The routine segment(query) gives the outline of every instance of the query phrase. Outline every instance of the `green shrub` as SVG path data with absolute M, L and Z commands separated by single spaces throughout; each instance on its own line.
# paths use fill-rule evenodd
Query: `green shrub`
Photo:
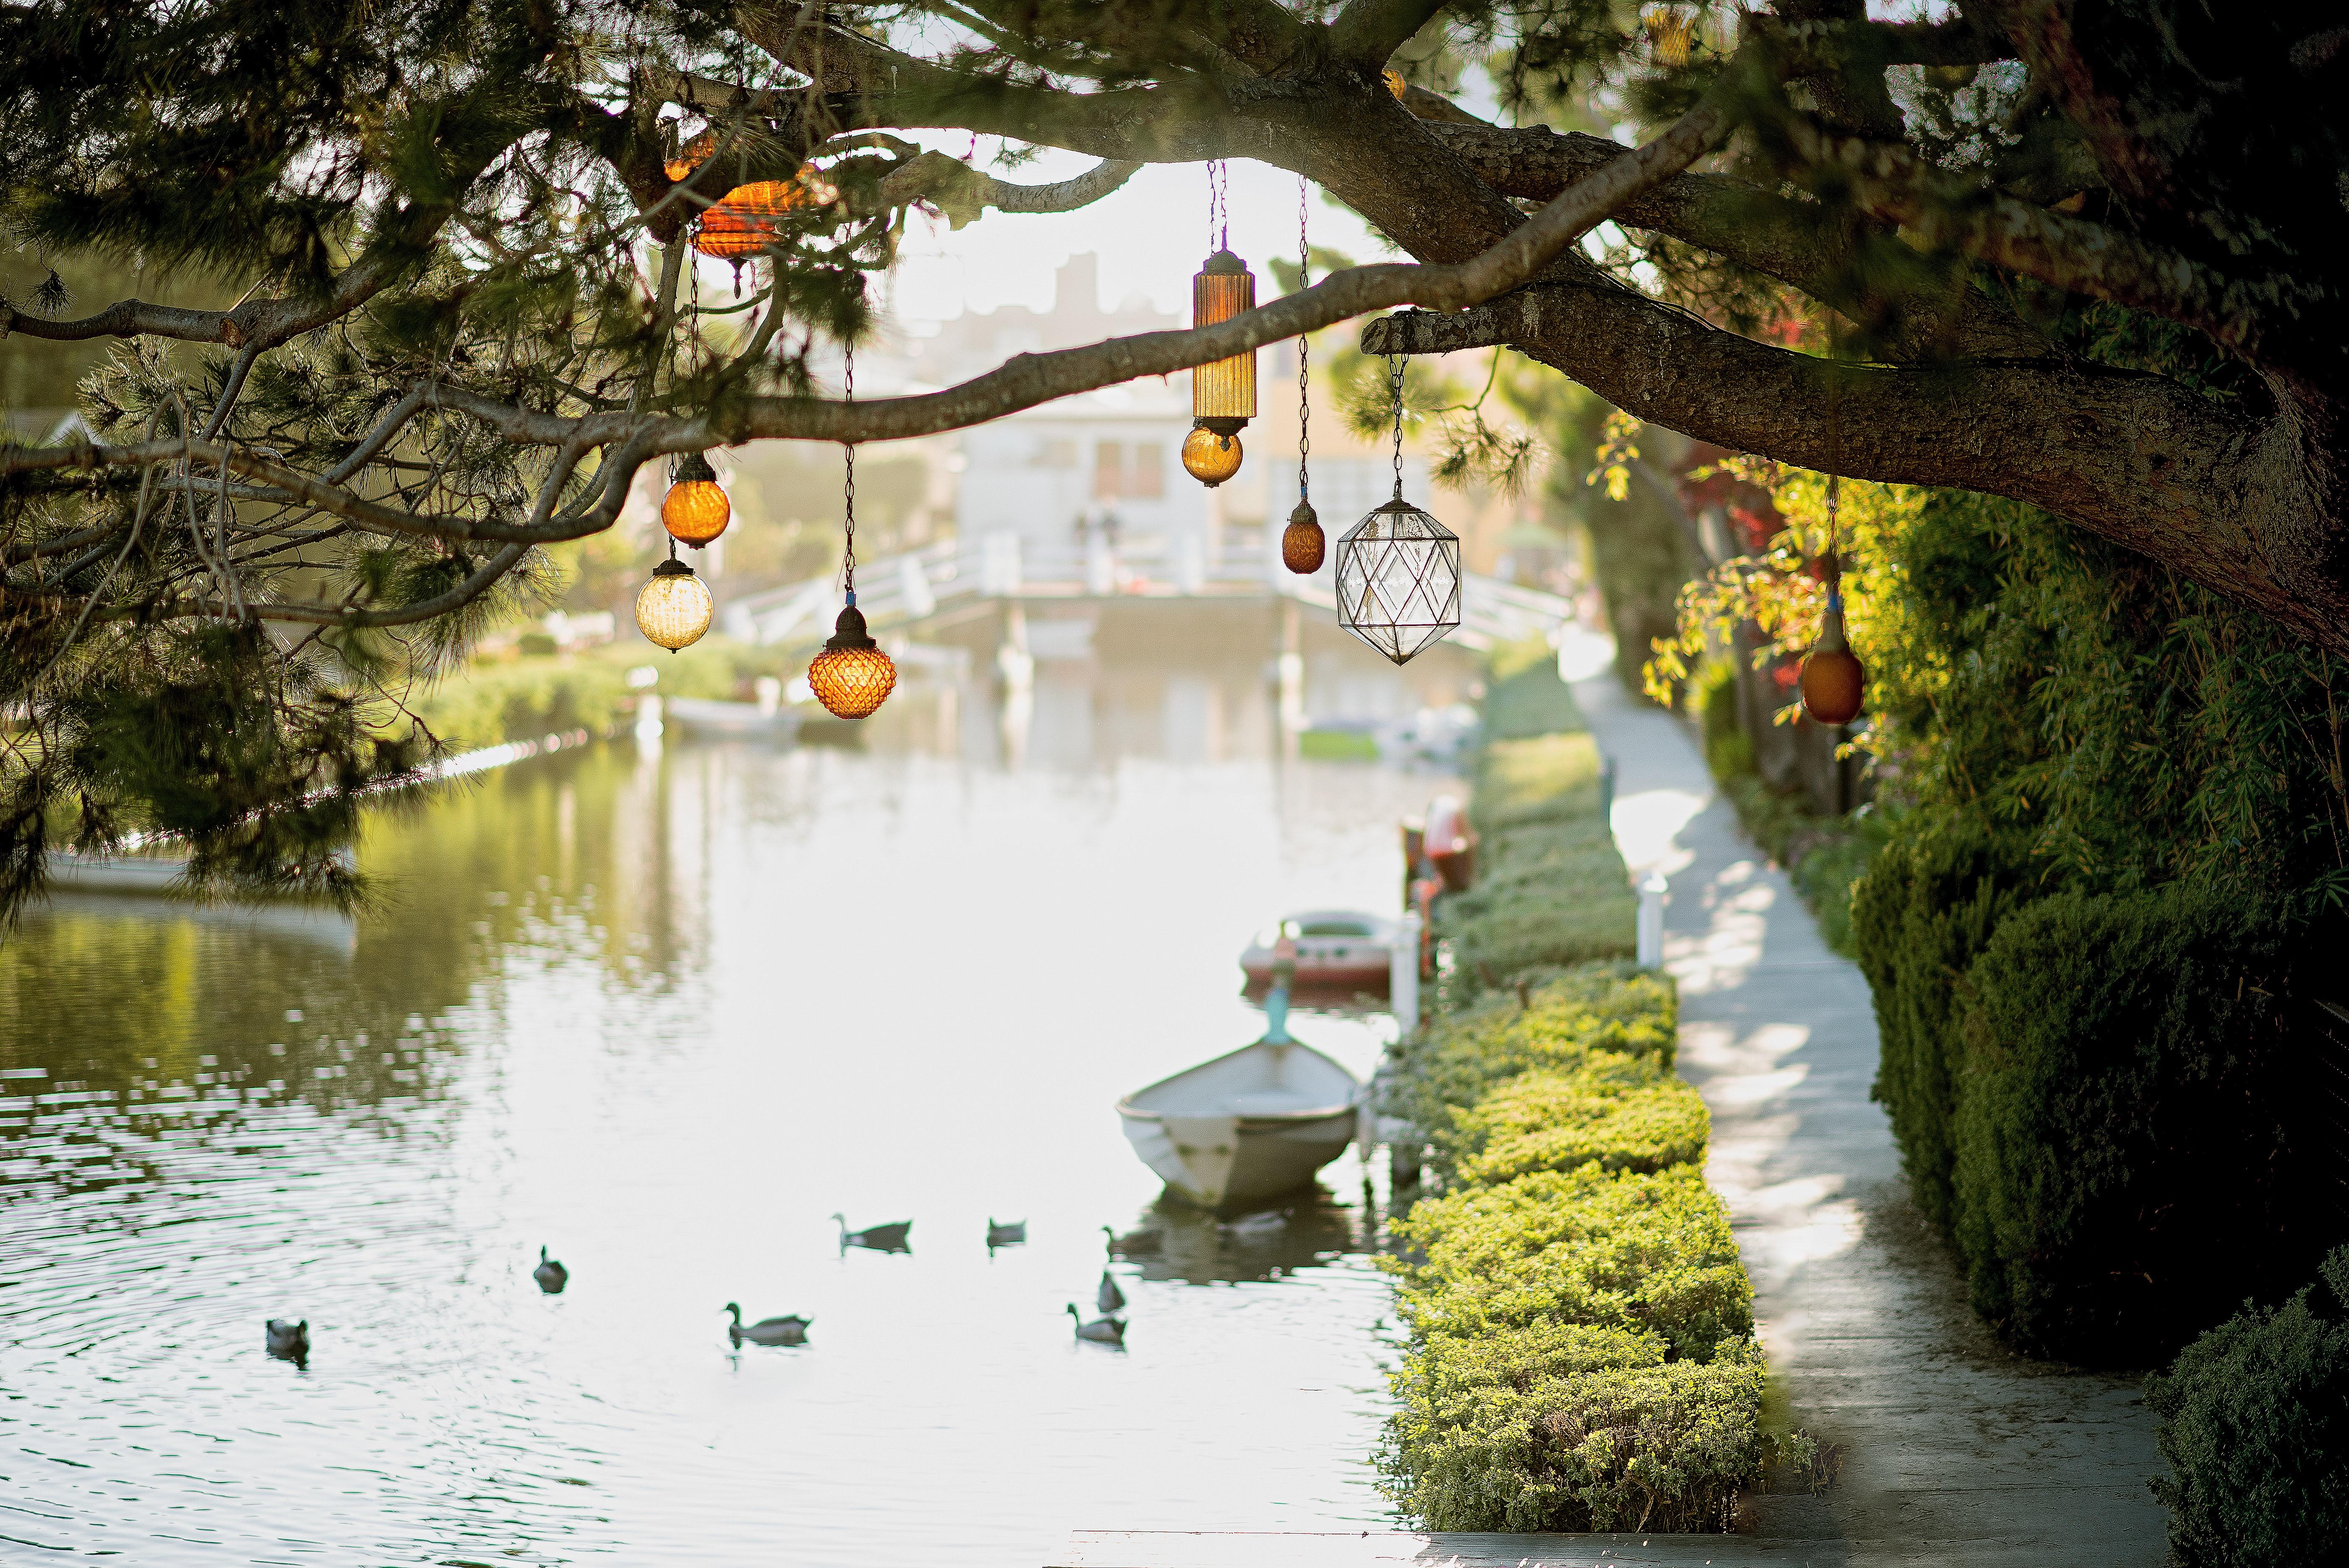
M 1963 1064 L 1961 986 L 1968 968 L 1989 944 L 2000 923 L 2032 895 L 2023 841 L 2017 837 L 1993 835 L 1968 818 L 1958 818 L 1934 830 L 1905 832 L 1878 852 L 1852 893 L 1851 923 L 1858 963 L 1870 984 L 1879 1035 L 1879 1071 L 1870 1094 L 1887 1108 L 1913 1195 L 1927 1217 L 1946 1234 L 1954 1234 L 1958 1097 Z
M 1967 1070 L 1957 1114 L 1956 1233 L 1976 1307 L 2027 1350 L 2106 1365 L 2144 1366 L 2168 1354 L 2248 1295 L 2273 1299 L 2309 1274 L 2316 1251 L 2299 1238 L 2301 1197 L 2288 1161 L 2285 929 L 2221 893 L 2176 882 L 2154 892 L 2119 896 L 2052 895 L 2006 918 L 1968 973 Z
M 1723 1341 L 1750 1336 L 1752 1288 L 1740 1260 L 1725 1208 L 1692 1166 L 1678 1166 L 1657 1173 L 1609 1172 L 1594 1162 L 1571 1172 L 1539 1172 L 1490 1187 L 1470 1187 L 1417 1204 L 1393 1233 L 1420 1250 L 1417 1260 L 1394 1265 L 1402 1277 L 1399 1309 L 1419 1336 L 1468 1335 L 1547 1320 L 1645 1330 L 1661 1341 L 1674 1358 L 1704 1361 Z
M 2299 1568 L 2307 1563 L 2349 1561 L 2349 1247 L 2335 1251 L 2323 1264 L 2326 1300 L 2310 1286 L 2272 1312 L 2251 1308 L 2189 1345 L 2168 1374 L 2148 1381 L 2146 1398 L 2159 1418 L 2157 1439 L 2173 1474 L 2152 1482 L 2155 1492 L 2172 1511 L 2169 1537 L 2175 1557 L 2201 1568 Z
M 1567 685 L 1557 676 L 1555 654 L 1545 640 L 1537 639 L 1495 651 L 1482 716 L 1485 733 L 1489 739 L 1507 740 L 1586 729 L 1586 724 Z
M 1503 1182 L 1539 1171 L 1565 1171 L 1595 1162 L 1605 1170 L 1652 1172 L 1701 1161 L 1709 1137 L 1709 1114 L 1697 1090 L 1652 1059 L 1603 1055 L 1575 1073 L 1532 1071 L 1509 1081 L 1457 1119 L 1464 1151 L 1457 1168 L 1462 1181 L 1481 1184 Z
M 1726 1346 L 1710 1364 L 1664 1361 L 1656 1346 L 1633 1336 L 1578 1328 L 1549 1329 L 1541 1353 L 1524 1352 L 1534 1330 L 1446 1344 L 1446 1357 L 1413 1351 L 1399 1381 L 1407 1393 L 1380 1460 L 1389 1492 L 1405 1510 L 1435 1531 L 1690 1532 L 1724 1530 L 1737 1494 L 1754 1486 L 1783 1445 L 1764 1433 L 1760 1419 L 1765 1375 L 1760 1351 L 1748 1342 Z
M 1629 955 L 1633 949 L 1636 899 L 1609 828 L 1598 813 L 1599 758 L 1588 734 L 1551 734 L 1488 743 L 1480 758 L 1471 813 L 1482 838 L 1476 886 L 1446 898 L 1438 905 L 1437 930 L 1452 953 L 1454 986 L 1464 995 L 1508 984 L 1523 971 Z
M 1677 997 L 1669 979 L 1616 962 L 1591 965 L 1528 986 L 1524 1005 L 1514 995 L 1494 995 L 1460 1013 L 1432 1018 L 1422 1039 L 1405 1047 L 1386 1109 L 1416 1125 L 1430 1140 L 1441 1162 L 1465 1146 L 1457 1122 L 1497 1086 L 1532 1069 L 1577 1072 L 1598 1053 L 1651 1060 L 1661 1070 L 1671 1066 L 1676 1035 Z

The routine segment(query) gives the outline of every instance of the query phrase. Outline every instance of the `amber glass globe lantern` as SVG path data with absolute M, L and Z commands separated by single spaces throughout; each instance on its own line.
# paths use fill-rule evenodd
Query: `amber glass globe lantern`
M 835 623 L 835 633 L 812 662 L 806 676 L 812 690 L 826 710 L 841 719 L 862 719 L 875 711 L 893 691 L 897 678 L 895 664 L 868 634 L 866 620 L 857 606 L 854 576 L 854 447 L 853 443 L 845 446 L 843 581 L 846 603 Z M 854 348 L 844 350 L 846 401 L 854 404 Z
M 715 606 L 709 590 L 687 564 L 672 557 L 660 564 L 640 592 L 636 605 L 636 624 L 647 640 L 674 653 L 698 641 L 708 631 Z
M 730 500 L 717 481 L 716 473 L 703 454 L 694 452 L 679 465 L 660 511 L 665 529 L 678 542 L 698 549 L 722 535 L 730 520 Z

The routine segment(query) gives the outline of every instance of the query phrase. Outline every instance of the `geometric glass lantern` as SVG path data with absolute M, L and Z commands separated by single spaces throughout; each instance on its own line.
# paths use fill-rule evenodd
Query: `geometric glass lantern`
M 675 481 L 662 503 L 661 515 L 666 531 L 678 542 L 698 549 L 722 535 L 730 519 L 730 500 L 717 481 L 717 476 L 702 453 L 692 453 L 678 466 Z
M 698 641 L 708 632 L 715 606 L 709 590 L 685 563 L 673 558 L 662 562 L 640 592 L 636 607 L 636 620 L 646 638 L 673 653 Z
M 1398 497 L 1373 511 L 1339 539 L 1336 547 L 1336 595 L 1339 624 L 1396 665 L 1403 664 L 1461 624 L 1460 547 L 1458 538 L 1433 516 Z

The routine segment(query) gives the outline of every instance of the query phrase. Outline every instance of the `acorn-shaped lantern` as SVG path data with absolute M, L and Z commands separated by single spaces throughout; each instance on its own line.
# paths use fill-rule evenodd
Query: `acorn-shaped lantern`
M 663 502 L 660 514 L 667 531 L 678 542 L 695 548 L 703 547 L 721 535 L 730 521 L 730 500 L 717 481 L 717 475 L 703 453 L 691 453 L 678 468 L 674 481 Z
M 1830 579 L 1828 599 L 1817 641 L 1801 663 L 1799 686 L 1804 711 L 1811 720 L 1832 727 L 1849 723 L 1861 711 L 1865 676 L 1863 665 L 1847 645 L 1838 577 Z
M 1236 475 L 1242 459 L 1238 433 L 1256 415 L 1256 356 L 1253 350 L 1193 369 L 1195 428 L 1184 444 L 1182 456 L 1185 470 L 1211 488 Z M 1194 327 L 1202 327 L 1227 321 L 1255 306 L 1255 280 L 1239 257 L 1226 248 L 1210 256 L 1194 280 Z
M 1291 573 L 1311 575 L 1323 565 L 1327 545 L 1326 535 L 1309 501 L 1301 500 L 1291 513 L 1282 536 L 1281 548 L 1283 564 Z

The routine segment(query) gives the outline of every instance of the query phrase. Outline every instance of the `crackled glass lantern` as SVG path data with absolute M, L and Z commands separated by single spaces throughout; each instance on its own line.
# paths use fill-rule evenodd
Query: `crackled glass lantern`
M 759 181 L 735 188 L 703 213 L 693 241 L 694 248 L 703 255 L 738 262 L 757 255 L 775 242 L 788 213 L 829 205 L 839 199 L 839 189 L 821 178 L 811 167 L 803 166 L 792 180 Z
M 864 617 L 854 603 L 854 590 L 849 591 L 848 603 L 836 620 L 835 633 L 811 664 L 807 676 L 811 689 L 827 711 L 843 719 L 861 719 L 876 710 L 892 692 L 896 682 L 896 666 L 868 634 Z
M 1185 470 L 1212 488 L 1237 472 L 1241 455 L 1237 435 L 1256 415 L 1256 355 L 1251 351 L 1195 367 L 1193 372 L 1195 429 L 1183 447 Z M 1226 248 L 1210 256 L 1194 280 L 1194 327 L 1203 327 L 1226 322 L 1255 307 L 1255 279 L 1237 255 Z
M 709 631 L 715 605 L 708 588 L 684 562 L 672 557 L 660 564 L 640 592 L 636 607 L 636 619 L 641 633 L 653 643 L 673 653 L 699 640 Z
M 1309 501 L 1300 500 L 1290 515 L 1282 535 L 1281 551 L 1283 564 L 1292 573 L 1309 576 L 1317 572 L 1324 562 L 1327 547 L 1325 532 Z
M 1461 552 L 1457 537 L 1433 516 L 1399 496 L 1371 511 L 1339 539 L 1335 548 L 1336 594 L 1339 624 L 1393 663 L 1402 665 L 1461 624 Z
M 723 533 L 730 519 L 730 500 L 717 481 L 717 475 L 704 455 L 694 452 L 678 466 L 675 480 L 662 504 L 661 516 L 666 531 L 680 542 L 695 548 L 704 547 Z

